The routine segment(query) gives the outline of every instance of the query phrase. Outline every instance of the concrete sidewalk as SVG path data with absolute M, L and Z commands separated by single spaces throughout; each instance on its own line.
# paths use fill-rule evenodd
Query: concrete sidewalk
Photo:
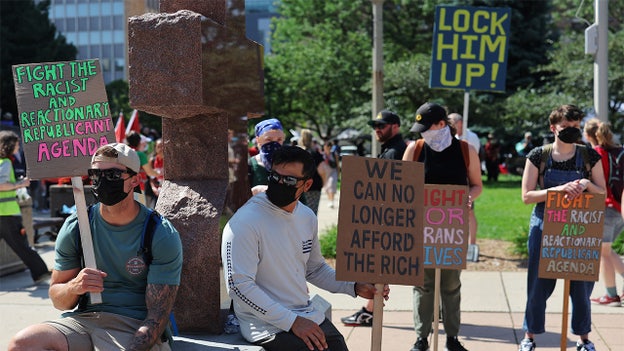
M 526 295 L 526 272 L 493 272 L 463 271 L 462 276 L 462 326 L 459 339 L 468 350 L 507 351 L 518 351 L 518 345 L 523 336 L 522 325 Z M 0 278 L 0 350 L 5 350 L 12 335 L 25 326 L 58 317 L 60 313 L 53 308 L 47 294 L 47 285 L 34 286 L 27 270 Z M 399 350 L 408 351 L 415 341 L 412 317 L 412 287 L 392 285 L 390 299 L 385 305 L 383 318 L 382 349 L 390 351 Z M 590 336 L 598 351 L 624 351 L 624 307 L 592 306 L 592 332 Z M 332 320 L 346 338 L 350 350 L 371 350 L 371 327 L 345 327 L 339 319 L 358 310 L 365 304 L 365 300 L 344 295 L 329 294 L 310 285 L 310 295 L 318 294 L 332 304 Z M 561 327 L 562 323 L 563 285 L 560 280 L 547 308 L 546 333 L 536 337 L 537 350 L 560 351 Z M 329 209 L 327 199 L 323 193 L 319 209 L 319 233 L 337 222 L 338 209 Z M 36 246 L 51 268 L 53 260 L 53 242 L 45 242 Z M 575 350 L 576 337 L 567 332 L 567 350 Z M 438 350 L 444 350 L 444 329 L 440 324 Z M 604 286 L 597 281 L 594 296 L 604 294 Z M 222 296 L 222 309 L 229 306 L 228 296 Z M 198 344 L 196 350 L 215 350 Z M 430 344 L 433 350 L 433 343 L 430 337 Z M 617 282 L 621 287 L 621 278 Z

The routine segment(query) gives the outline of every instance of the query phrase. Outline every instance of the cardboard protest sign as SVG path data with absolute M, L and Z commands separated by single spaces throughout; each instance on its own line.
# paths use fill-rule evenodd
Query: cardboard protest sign
M 451 185 L 425 184 L 424 195 L 424 218 L 423 222 L 424 264 L 426 268 L 457 269 L 465 269 L 469 236 L 468 215 L 469 210 L 467 203 L 469 186 Z
M 12 66 L 19 114 L 19 123 L 29 177 L 34 179 L 76 176 L 84 175 L 90 164 L 91 157 L 99 146 L 115 142 L 114 128 L 98 59 L 77 61 L 38 63 Z
M 583 281 L 597 281 L 599 276 L 605 207 L 605 195 L 585 193 L 571 200 L 566 198 L 565 192 L 559 191 L 548 191 L 545 205 L 538 277 L 543 278 L 576 280 Z
M 424 168 L 422 163 L 349 156 L 345 156 L 342 161 L 342 176 L 336 257 L 336 267 L 337 279 L 408 285 L 423 285 L 422 209 Z
M 510 32 L 511 14 L 511 8 L 455 6 L 438 5 L 435 12 L 432 58 L 429 87 L 435 88 L 460 89 L 464 90 L 505 91 L 507 55 Z

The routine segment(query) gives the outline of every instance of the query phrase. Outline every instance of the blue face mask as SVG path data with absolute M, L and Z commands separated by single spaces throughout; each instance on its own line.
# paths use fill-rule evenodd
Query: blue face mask
M 260 157 L 267 171 L 271 172 L 272 162 L 272 156 L 274 152 L 280 148 L 281 148 L 281 144 L 279 142 L 275 141 L 271 141 L 262 145 L 260 151 Z

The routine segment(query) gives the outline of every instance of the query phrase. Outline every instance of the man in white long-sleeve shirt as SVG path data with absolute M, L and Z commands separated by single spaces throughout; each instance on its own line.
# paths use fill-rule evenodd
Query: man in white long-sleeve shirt
M 317 219 L 312 210 L 298 201 L 302 194 L 310 188 L 315 168 L 314 161 L 308 152 L 298 147 L 287 146 L 275 151 L 273 158 L 273 164 L 266 193 L 253 196 L 230 220 L 224 228 L 222 243 L 222 257 L 229 296 L 233 299 L 236 314 L 239 320 L 242 334 L 248 341 L 261 345 L 269 351 L 294 350 L 324 350 L 329 348 L 333 351 L 347 350 L 344 338 L 320 310 L 316 310 L 310 303 L 307 282 L 329 291 L 372 299 L 376 291 L 373 284 L 365 283 L 343 282 L 335 280 L 335 272 L 325 261 L 321 254 L 317 233 Z M 384 299 L 388 298 L 389 289 L 386 285 L 383 292 Z

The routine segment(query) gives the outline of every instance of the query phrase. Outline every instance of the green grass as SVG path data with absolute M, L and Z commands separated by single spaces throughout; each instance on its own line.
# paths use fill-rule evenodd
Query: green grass
M 530 216 L 534 205 L 525 205 L 521 199 L 521 177 L 512 175 L 500 175 L 498 182 L 484 182 L 483 192 L 475 202 L 475 213 L 478 224 L 477 238 L 495 239 L 507 241 L 512 241 L 519 236 L 527 236 Z

